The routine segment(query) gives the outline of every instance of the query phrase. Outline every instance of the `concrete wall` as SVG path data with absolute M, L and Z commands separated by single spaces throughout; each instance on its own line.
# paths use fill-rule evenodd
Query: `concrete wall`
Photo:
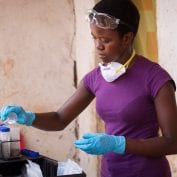
M 59 1 L 53 0 L 5 0 L 0 2 L 0 83 L 0 105 L 11 104 L 19 104 L 30 110 L 38 112 L 49 111 L 56 110 L 72 93 L 75 90 L 73 76 L 73 44 L 75 32 L 74 24 L 73 1 L 71 0 L 63 0 Z M 22 134 L 23 134 L 26 147 L 38 151 L 42 154 L 57 159 L 73 158 L 76 153 L 72 143 L 75 138 L 75 121 L 63 132 L 45 132 L 32 128 L 21 126 Z
M 177 19 L 176 21 L 177 13 L 177 1 L 173 0 L 170 1 L 166 0 L 157 0 L 157 26 L 158 32 L 157 30 L 158 38 L 158 45 L 159 59 L 159 63 L 171 74 L 177 84 L 177 68 L 176 70 L 177 62 L 177 35 L 176 31 L 177 27 Z M 172 171 L 172 177 L 177 177 L 177 155 L 171 155 L 173 156 L 168 156 L 170 163 Z

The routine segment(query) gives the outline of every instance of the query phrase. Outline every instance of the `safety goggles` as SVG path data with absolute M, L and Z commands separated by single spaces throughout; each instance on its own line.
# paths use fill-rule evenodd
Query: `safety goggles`
M 123 24 L 129 26 L 129 25 L 121 21 L 121 20 L 109 15 L 105 13 L 100 13 L 96 11 L 93 9 L 92 9 L 88 11 L 87 20 L 90 22 L 88 23 L 94 24 L 100 28 L 107 29 L 112 29 L 112 30 L 117 28 L 119 24 Z

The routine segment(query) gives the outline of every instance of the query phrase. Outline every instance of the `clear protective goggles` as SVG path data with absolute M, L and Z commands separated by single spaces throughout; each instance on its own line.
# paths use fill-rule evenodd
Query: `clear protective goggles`
M 88 19 L 89 23 L 94 24 L 100 28 L 107 29 L 111 29 L 113 30 L 117 28 L 119 24 L 123 24 L 129 26 L 129 25 L 123 22 L 119 19 L 105 13 L 100 13 L 96 11 L 93 9 L 89 10 L 88 9 L 87 21 Z

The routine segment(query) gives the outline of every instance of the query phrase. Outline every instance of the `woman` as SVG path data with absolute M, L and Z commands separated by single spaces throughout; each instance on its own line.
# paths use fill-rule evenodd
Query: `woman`
M 177 112 L 175 96 L 175 83 L 169 74 L 157 64 L 152 62 L 145 57 L 135 54 L 133 47 L 133 42 L 138 30 L 139 20 L 139 13 L 135 5 L 129 0 L 102 0 L 95 5 L 88 15 L 88 19 L 90 23 L 91 34 L 93 38 L 98 55 L 101 60 L 100 64 L 83 78 L 76 91 L 68 100 L 57 112 L 41 113 L 34 113 L 30 111 L 26 111 L 20 106 L 4 106 L 1 110 L 1 119 L 5 120 L 10 112 L 15 112 L 18 117 L 17 122 L 24 125 L 33 126 L 40 129 L 48 131 L 53 130 L 62 130 L 84 110 L 95 97 L 96 99 L 96 110 L 105 123 L 105 129 L 106 133 L 92 133 L 84 134 L 82 139 L 74 141 L 75 146 L 89 154 L 98 155 L 103 155 L 101 170 L 101 177 L 171 177 L 169 165 L 165 155 L 177 153 Z M 158 134 L 160 128 L 161 135 Z

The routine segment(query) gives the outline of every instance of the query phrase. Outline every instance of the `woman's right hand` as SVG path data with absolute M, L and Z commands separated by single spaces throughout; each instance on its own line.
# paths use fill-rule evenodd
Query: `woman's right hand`
M 32 125 L 34 120 L 35 120 L 35 113 L 30 111 L 26 111 L 23 109 L 24 108 L 18 105 L 6 105 L 8 106 L 3 106 L 0 111 L 0 117 L 2 121 L 5 121 L 8 117 L 9 114 L 13 112 L 16 113 L 17 117 L 17 123 L 25 125 L 30 126 Z

